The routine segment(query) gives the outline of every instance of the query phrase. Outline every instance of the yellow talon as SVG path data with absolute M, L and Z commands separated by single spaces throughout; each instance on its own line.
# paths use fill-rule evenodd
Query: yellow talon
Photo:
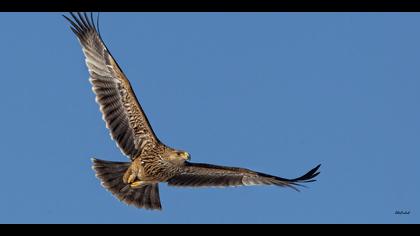
M 132 183 L 129 185 L 133 188 L 137 188 L 143 185 L 145 183 L 142 181 L 137 181 Z

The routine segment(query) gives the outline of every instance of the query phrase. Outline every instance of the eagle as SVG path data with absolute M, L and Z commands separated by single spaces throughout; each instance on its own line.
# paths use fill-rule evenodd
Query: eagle
M 162 210 L 158 187 L 158 183 L 166 183 L 170 186 L 189 187 L 216 187 L 262 185 L 272 185 L 292 188 L 298 191 L 297 186 L 303 186 L 302 183 L 312 182 L 318 174 L 319 165 L 300 177 L 292 179 L 284 178 L 242 168 L 190 162 L 191 157 L 188 152 L 173 148 L 161 142 L 154 132 L 137 98 L 129 81 L 103 41 L 98 28 L 98 18 L 96 24 L 93 19 L 93 14 L 79 13 L 70 13 L 71 18 L 63 15 L 70 23 L 70 28 L 78 38 L 82 48 L 89 73 L 89 79 L 103 118 L 112 138 L 116 143 L 121 152 L 129 158 L 131 162 L 119 162 L 109 161 L 92 158 L 92 168 L 96 173 L 96 177 L 100 180 L 103 187 L 109 191 L 117 198 L 126 204 L 145 209 Z

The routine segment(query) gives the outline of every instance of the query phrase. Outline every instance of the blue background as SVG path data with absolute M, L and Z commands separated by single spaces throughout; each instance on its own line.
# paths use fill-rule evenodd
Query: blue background
M 288 178 L 297 177 L 321 162 L 321 175 L 300 192 L 271 186 L 193 189 L 168 187 L 165 183 L 159 186 L 163 208 L 161 212 L 140 210 L 122 203 L 101 187 L 91 168 L 90 157 L 119 161 L 127 160 L 109 137 L 88 81 L 88 75 L 80 45 L 60 13 L 0 13 L 1 72 L 0 199 L 0 223 L 419 223 L 420 175 L 420 13 L 119 13 L 101 13 L 100 28 L 104 40 L 128 77 L 156 133 L 162 141 L 173 147 L 190 151 L 193 161 L 244 167 Z M 410 215 L 395 215 L 396 210 L 410 211 Z

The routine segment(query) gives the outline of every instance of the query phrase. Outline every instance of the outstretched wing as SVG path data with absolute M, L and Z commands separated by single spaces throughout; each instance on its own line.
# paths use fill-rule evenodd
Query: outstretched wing
M 181 173 L 168 180 L 168 184 L 172 186 L 199 187 L 225 187 L 230 186 L 253 185 L 275 185 L 285 187 L 290 187 L 298 191 L 300 191 L 294 186 L 302 186 L 298 183 L 312 182 L 316 180 L 312 179 L 317 176 L 320 172 L 317 172 L 320 166 L 320 164 L 301 177 L 293 179 L 287 179 L 262 173 L 249 170 L 244 168 L 228 167 L 206 164 L 185 162 L 185 165 L 182 170 Z
M 86 13 L 76 15 L 71 12 L 72 19 L 64 16 L 72 25 L 71 29 L 77 36 L 81 44 L 90 76 L 89 79 L 93 87 L 92 89 L 96 95 L 96 100 L 100 107 L 104 120 L 112 138 L 123 153 L 133 160 L 143 149 L 155 144 L 159 141 L 152 129 L 147 118 L 144 113 L 142 108 L 138 102 L 136 97 L 128 80 L 122 71 L 102 40 L 93 20 L 92 14 L 88 17 Z

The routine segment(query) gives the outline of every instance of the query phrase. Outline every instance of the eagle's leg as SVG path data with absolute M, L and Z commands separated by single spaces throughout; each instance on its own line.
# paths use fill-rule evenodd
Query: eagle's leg
M 124 175 L 123 178 L 123 182 L 127 184 L 130 184 L 134 182 L 138 176 L 138 170 L 137 166 L 132 164 L 127 170 Z
M 145 185 L 150 184 L 152 183 L 148 181 L 142 181 L 140 177 L 141 175 L 141 169 L 139 161 L 135 160 L 127 170 L 124 175 L 123 177 L 123 181 L 125 184 L 129 184 L 131 188 L 140 188 Z

